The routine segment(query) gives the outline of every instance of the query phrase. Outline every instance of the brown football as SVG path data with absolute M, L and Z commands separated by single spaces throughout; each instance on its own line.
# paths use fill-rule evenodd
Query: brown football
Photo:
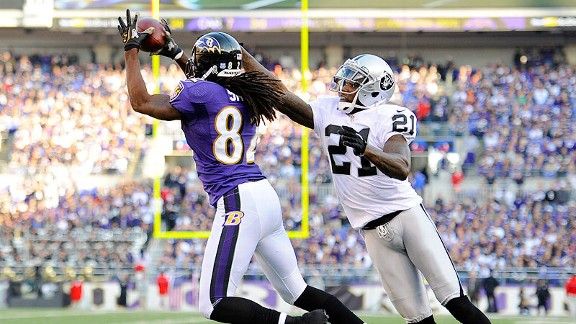
M 154 52 L 160 50 L 166 43 L 166 32 L 163 25 L 158 20 L 148 17 L 138 19 L 137 24 L 137 28 L 138 32 L 142 32 L 150 27 L 155 27 L 154 32 L 143 41 L 141 45 L 141 50 L 147 52 Z

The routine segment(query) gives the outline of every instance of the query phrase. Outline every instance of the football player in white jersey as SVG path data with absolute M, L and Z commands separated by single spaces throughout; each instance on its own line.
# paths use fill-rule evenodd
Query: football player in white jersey
M 462 288 L 457 273 L 432 220 L 422 205 L 422 199 L 407 180 L 411 165 L 411 154 L 409 146 L 416 134 L 416 118 L 412 112 L 404 107 L 387 103 L 395 90 L 394 73 L 384 60 L 375 55 L 363 54 L 348 60 L 341 66 L 334 77 L 331 90 L 337 92 L 338 96 L 322 97 L 308 104 L 280 84 L 276 86 L 283 92 L 283 103 L 275 106 L 294 121 L 315 131 L 321 139 L 324 150 L 330 160 L 335 191 L 352 226 L 362 232 L 369 253 L 381 278 L 382 283 L 396 309 L 408 323 L 435 323 L 420 272 L 424 275 L 438 299 L 459 322 L 466 323 L 490 323 L 487 317 L 469 301 Z M 244 68 L 248 71 L 260 71 L 274 77 L 244 50 Z

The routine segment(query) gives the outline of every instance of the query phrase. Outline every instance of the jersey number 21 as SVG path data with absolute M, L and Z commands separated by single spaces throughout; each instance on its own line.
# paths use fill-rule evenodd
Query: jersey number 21
M 347 148 L 342 142 L 342 138 L 340 138 L 338 145 L 329 145 L 327 149 L 330 157 L 331 166 L 333 174 L 338 174 L 351 175 L 351 162 L 343 162 L 342 165 L 337 165 L 334 158 L 334 155 L 342 155 L 346 154 Z M 377 175 L 377 168 L 366 158 L 362 156 L 360 159 L 362 167 L 357 169 L 359 178 L 360 177 Z M 329 136 L 332 134 L 338 134 L 342 127 L 335 125 L 328 125 L 325 129 L 325 136 Z M 360 129 L 359 133 L 366 142 L 370 130 L 369 128 L 365 128 L 361 130 Z

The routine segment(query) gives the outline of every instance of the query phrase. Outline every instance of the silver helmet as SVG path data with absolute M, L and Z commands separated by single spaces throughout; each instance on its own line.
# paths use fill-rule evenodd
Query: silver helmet
M 369 54 L 361 54 L 344 62 L 335 75 L 329 90 L 344 94 L 348 94 L 357 93 L 351 102 L 339 102 L 338 109 L 347 113 L 353 112 L 354 108 L 366 109 L 387 102 L 393 95 L 395 88 L 394 74 L 389 65 L 381 58 L 375 55 Z M 343 91 L 344 83 L 351 83 L 355 91 L 349 92 Z

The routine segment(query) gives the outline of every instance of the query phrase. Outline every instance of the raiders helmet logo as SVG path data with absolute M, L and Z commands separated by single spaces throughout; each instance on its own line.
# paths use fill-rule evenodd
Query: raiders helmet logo
M 394 82 L 391 75 L 387 73 L 385 73 L 385 75 L 381 78 L 380 83 L 380 88 L 384 91 L 391 89 L 394 84 Z
M 377 234 L 380 238 L 385 240 L 388 241 L 392 241 L 392 240 L 394 237 L 395 232 L 387 226 L 390 224 L 385 224 L 377 227 Z
M 196 46 L 198 49 L 202 49 L 208 51 L 206 52 L 219 53 L 221 52 L 221 47 L 219 43 L 216 39 L 209 36 L 205 36 L 198 40 Z
M 237 226 L 241 223 L 243 216 L 244 218 L 244 213 L 241 211 L 231 211 L 233 212 L 229 212 L 224 215 L 225 219 L 223 226 Z

